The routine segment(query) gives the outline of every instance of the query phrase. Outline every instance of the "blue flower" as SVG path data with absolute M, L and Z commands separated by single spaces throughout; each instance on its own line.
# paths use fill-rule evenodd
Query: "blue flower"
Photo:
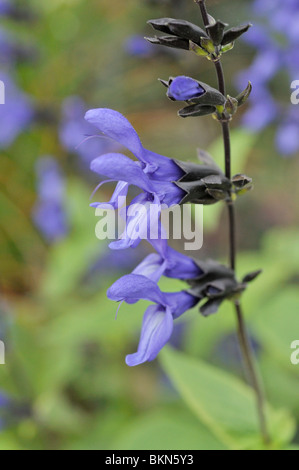
M 57 162 L 51 157 L 44 157 L 38 161 L 37 167 L 38 185 L 38 200 L 33 210 L 33 219 L 37 227 L 48 241 L 53 243 L 65 237 L 68 232 L 68 226 L 67 217 L 64 206 L 65 192 L 65 182 Z
M 17 87 L 12 79 L 9 75 L 1 73 L 0 78 L 3 82 L 5 86 L 5 104 L 0 104 L 0 150 L 10 146 L 20 134 L 28 128 L 33 120 L 34 116 L 34 108 L 31 99 Z
M 102 134 L 117 142 L 131 151 L 142 164 L 143 171 L 156 181 L 175 181 L 183 174 L 173 160 L 144 148 L 135 130 L 129 122 L 123 115 L 116 111 L 110 109 L 100 108 L 91 110 L 86 113 L 85 119 L 99 129 Z
M 116 111 L 108 109 L 95 109 L 87 112 L 85 119 L 97 127 L 104 135 L 124 146 L 133 153 L 139 161 L 134 161 L 122 154 L 116 153 L 110 153 L 99 157 L 92 161 L 91 170 L 108 178 L 104 183 L 113 181 L 118 182 L 116 189 L 109 203 L 114 209 L 118 209 L 118 201 L 121 196 L 126 196 L 130 185 L 137 186 L 143 192 L 136 197 L 126 209 L 127 221 L 127 227 L 121 239 L 110 244 L 110 248 L 121 249 L 137 245 L 141 239 L 148 237 L 147 229 L 152 228 L 151 219 L 157 220 L 163 203 L 168 207 L 179 204 L 187 192 L 178 187 L 174 182 L 180 179 L 184 172 L 173 160 L 145 149 L 142 144 L 135 130 L 126 118 Z M 107 208 L 107 203 L 93 203 L 92 207 Z M 145 210 L 133 212 L 137 204 Z M 153 208 L 157 217 L 149 217 L 153 215 Z M 139 236 L 135 236 L 138 227 Z
M 167 343 L 170 339 L 172 334 L 175 320 L 188 310 L 194 307 L 199 300 L 185 291 L 174 293 L 163 293 L 159 288 L 155 282 L 143 276 L 131 274 L 124 277 L 117 281 L 108 291 L 108 298 L 115 301 L 125 301 L 129 303 L 133 303 L 141 299 L 147 300 L 155 303 L 157 305 L 149 306 L 144 315 L 140 340 L 137 352 L 126 357 L 126 363 L 130 366 L 135 366 L 145 362 L 154 360 L 160 351 Z

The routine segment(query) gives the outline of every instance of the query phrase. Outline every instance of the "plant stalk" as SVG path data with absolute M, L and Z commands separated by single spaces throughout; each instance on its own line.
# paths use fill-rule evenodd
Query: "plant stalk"
M 256 368 L 254 354 L 250 342 L 240 302 L 238 300 L 234 302 L 237 320 L 238 334 L 244 364 L 247 374 L 249 382 L 255 393 L 260 428 L 262 437 L 265 445 L 270 445 L 270 438 L 267 427 L 265 408 L 266 406 L 264 394 L 259 375 Z M 236 226 L 235 207 L 233 199 L 230 197 L 227 203 L 229 223 L 229 228 L 230 266 L 236 272 L 237 247 L 236 246 Z M 229 122 L 221 121 L 223 137 L 225 160 L 225 175 L 231 181 L 231 150 L 230 129 Z M 226 90 L 225 79 L 222 64 L 220 59 L 214 62 L 217 75 L 219 91 L 226 97 Z M 200 8 L 202 17 L 205 27 L 209 26 L 209 18 L 205 2 L 205 0 L 195 0 Z

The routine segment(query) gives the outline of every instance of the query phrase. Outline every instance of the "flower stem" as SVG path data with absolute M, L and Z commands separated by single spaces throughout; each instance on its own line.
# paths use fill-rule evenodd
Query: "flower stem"
M 263 390 L 258 372 L 257 372 L 254 355 L 250 342 L 240 302 L 235 300 L 234 304 L 237 320 L 239 342 L 249 382 L 255 392 L 260 429 L 265 446 L 270 444 L 270 437 L 268 432 L 266 418 L 265 409 L 266 405 Z M 235 272 L 236 268 L 237 249 L 236 244 L 236 226 L 235 207 L 233 199 L 230 197 L 227 203 L 229 223 L 230 266 Z M 231 181 L 231 152 L 230 129 L 229 122 L 221 121 L 223 137 L 225 158 L 225 175 Z M 220 59 L 214 62 L 217 75 L 219 91 L 226 97 L 226 90 L 225 79 L 222 64 Z M 195 0 L 200 7 L 202 18 L 206 28 L 209 24 L 209 19 L 207 10 L 205 0 Z

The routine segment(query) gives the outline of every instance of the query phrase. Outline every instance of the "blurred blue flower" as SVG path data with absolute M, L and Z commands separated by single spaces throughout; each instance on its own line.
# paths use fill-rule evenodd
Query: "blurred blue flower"
M 0 392 L 0 408 L 2 408 L 6 406 L 10 403 L 10 400 L 7 395 L 2 392 Z
M 15 56 L 15 44 L 10 34 L 2 28 L 0 30 L 0 60 L 2 65 L 9 65 L 14 62 Z
M 291 156 L 299 151 L 298 125 L 299 121 L 299 114 L 294 105 L 281 102 L 273 96 L 272 87 L 272 80 L 278 78 L 281 70 L 287 73 L 289 83 L 299 79 L 299 30 L 298 26 L 299 10 L 299 2 L 295 0 L 284 0 L 283 5 L 280 0 L 255 0 L 252 6 L 253 14 L 256 15 L 255 26 L 249 30 L 244 39 L 248 44 L 258 50 L 255 59 L 250 67 L 241 73 L 238 79 L 238 84 L 243 88 L 247 85 L 248 79 L 252 82 L 254 90 L 251 99 L 251 106 L 244 117 L 244 125 L 251 130 L 260 131 L 271 123 L 277 123 L 277 130 L 276 145 L 280 153 L 286 156 Z
M 23 401 L 21 402 L 11 397 L 4 391 L 0 391 L 0 431 L 10 426 L 17 424 L 22 420 L 27 418 L 32 417 L 32 407 L 27 403 Z
M 226 367 L 230 367 L 236 369 L 241 373 L 243 369 L 242 364 L 242 354 L 240 349 L 240 345 L 238 337 L 235 333 L 229 333 L 222 336 L 216 343 L 212 352 L 212 358 L 222 365 Z M 259 355 L 262 351 L 261 345 L 255 337 L 250 332 L 249 337 L 252 349 L 254 351 L 255 355 Z
M 17 0 L 0 0 L 0 17 L 4 17 L 9 18 L 13 20 L 20 21 L 29 21 L 34 20 L 35 16 L 29 5 L 22 5 L 22 3 Z
M 0 150 L 10 146 L 20 134 L 28 128 L 32 122 L 34 117 L 34 109 L 32 101 L 26 94 L 17 87 L 13 80 L 9 75 L 2 72 L 0 75 L 0 80 L 4 83 L 5 89 L 5 104 L 0 104 Z
M 25 45 L 16 38 L 8 31 L 0 27 L 0 61 L 2 65 L 7 69 L 12 68 L 19 62 L 28 61 L 34 61 L 37 56 L 37 50 L 31 45 Z
M 64 238 L 67 234 L 69 230 L 67 216 L 64 205 L 65 193 L 65 182 L 58 164 L 52 157 L 42 157 L 37 164 L 37 170 L 38 186 L 37 190 L 38 196 L 38 200 L 33 210 L 33 219 L 36 225 L 46 239 L 50 242 L 54 242 Z
M 138 263 L 143 259 L 146 254 L 146 250 L 144 249 L 143 245 L 139 245 L 136 249 L 132 249 L 125 251 L 118 251 L 110 250 L 100 254 L 98 258 L 90 265 L 82 280 L 85 285 L 96 278 L 97 286 L 98 287 L 100 281 L 107 282 L 107 277 L 114 276 L 121 273 L 125 273 L 133 270 L 137 263 Z M 105 273 L 105 278 L 103 278 L 103 273 Z
M 146 41 L 142 35 L 134 35 L 127 38 L 127 39 L 124 45 L 125 52 L 129 55 L 142 58 L 147 57 L 151 57 L 155 55 L 156 55 L 156 48 L 151 44 L 147 41 Z
M 108 139 L 100 135 L 95 135 L 95 131 L 94 126 L 87 122 L 84 118 L 87 108 L 83 100 L 76 96 L 71 96 L 64 101 L 62 111 L 63 118 L 60 126 L 59 135 L 61 144 L 68 152 L 77 154 L 80 158 L 84 166 L 88 168 L 92 160 L 97 156 L 110 151 L 116 150 L 118 147 Z
M 5 414 L 6 416 L 7 408 L 9 407 L 10 403 L 10 398 L 4 392 L 0 391 L 0 432 L 5 427 L 6 423 Z
M 7 0 L 0 0 L 0 16 L 10 16 L 13 10 L 14 9 L 12 4 L 11 1 Z

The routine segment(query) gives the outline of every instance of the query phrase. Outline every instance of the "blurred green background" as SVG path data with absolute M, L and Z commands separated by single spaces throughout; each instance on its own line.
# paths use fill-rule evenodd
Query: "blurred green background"
M 36 19 L 30 23 L 6 24 L 24 42 L 34 43 L 38 50 L 37 62 L 17 64 L 18 85 L 34 98 L 40 110 L 46 110 L 54 119 L 41 122 L 22 133 L 9 148 L 1 151 L 0 168 L 0 245 L 1 269 L 0 338 L 6 344 L 6 365 L 0 366 L 0 392 L 10 399 L 0 412 L 0 449 L 195 449 L 260 448 L 252 397 L 245 385 L 234 334 L 235 320 L 231 305 L 224 305 L 217 316 L 205 320 L 196 309 L 184 315 L 177 330 L 178 341 L 154 362 L 134 368 L 125 366 L 125 355 L 136 350 L 145 302 L 132 306 L 123 305 L 115 322 L 116 305 L 106 299 L 106 290 L 120 276 L 131 271 L 148 249 L 147 244 L 125 265 L 109 258 L 107 243 L 98 241 L 94 234 L 96 219 L 89 205 L 89 198 L 97 180 L 79 165 L 76 153 L 65 151 L 60 142 L 57 128 L 63 101 L 72 94 L 83 98 L 88 108 L 111 107 L 126 115 L 141 136 L 145 147 L 173 158 L 195 161 L 197 147 L 209 149 L 218 162 L 222 163 L 223 154 L 218 123 L 209 118 L 180 120 L 176 114 L 177 106 L 166 99 L 164 90 L 156 79 L 185 74 L 216 86 L 213 65 L 190 54 L 153 54 L 143 58 L 127 53 L 123 43 L 134 34 L 152 35 L 146 20 L 156 17 L 180 15 L 195 21 L 199 13 L 191 0 L 176 3 L 133 0 L 49 0 L 41 2 L 32 0 L 28 3 L 36 13 Z M 274 411 L 269 412 L 275 448 L 284 448 L 299 441 L 296 431 L 299 415 L 299 367 L 291 364 L 291 342 L 299 338 L 298 321 L 299 246 L 298 241 L 298 158 L 282 159 L 273 145 L 274 130 L 270 127 L 261 134 L 253 134 L 239 127 L 237 118 L 232 126 L 234 173 L 245 172 L 254 178 L 255 190 L 238 200 L 239 276 L 263 267 L 264 273 L 244 294 L 244 308 L 259 360 L 268 399 Z M 56 243 L 47 243 L 32 221 L 32 210 L 37 199 L 36 163 L 42 155 L 51 155 L 57 159 L 66 178 L 65 206 L 70 230 L 67 236 Z M 226 262 L 227 250 L 226 212 L 219 206 L 204 208 L 204 245 L 198 257 L 215 257 Z M 234 25 L 248 19 L 250 1 L 210 0 L 211 12 Z M 251 63 L 253 52 L 241 42 L 223 60 L 231 96 L 237 91 L 228 80 Z M 161 289 L 172 291 L 183 287 L 178 281 L 161 280 Z M 100 192 L 102 201 L 108 199 L 112 189 L 105 186 Z M 286 82 L 284 99 L 289 102 L 289 86 Z M 100 269 L 90 269 L 98 258 Z

